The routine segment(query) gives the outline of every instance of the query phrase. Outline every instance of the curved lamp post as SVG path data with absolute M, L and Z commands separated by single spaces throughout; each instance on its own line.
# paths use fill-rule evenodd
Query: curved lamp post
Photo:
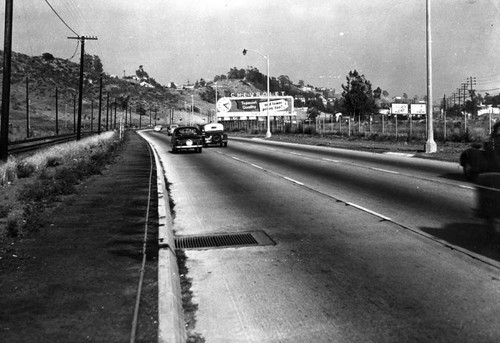
M 256 53 L 261 56 L 265 58 L 267 61 L 267 93 L 266 91 L 267 97 L 267 127 L 266 138 L 270 138 L 271 137 L 270 124 L 269 107 L 270 109 L 270 93 L 269 64 L 269 56 L 256 51 L 255 50 L 243 49 L 243 55 L 245 55 L 249 51 Z

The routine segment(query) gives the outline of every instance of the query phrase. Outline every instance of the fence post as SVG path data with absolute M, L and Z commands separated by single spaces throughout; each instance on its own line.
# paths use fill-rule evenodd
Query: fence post
M 398 138 L 398 121 L 397 114 L 395 114 L 395 129 L 396 141 Z

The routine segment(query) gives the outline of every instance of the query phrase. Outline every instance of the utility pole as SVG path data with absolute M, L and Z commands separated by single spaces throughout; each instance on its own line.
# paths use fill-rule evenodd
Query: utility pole
M 464 109 L 465 111 L 466 97 L 466 93 L 467 85 L 466 83 L 462 83 L 461 85 L 463 89 L 463 98 L 464 96 L 463 101 Z
M 472 110 L 473 112 L 472 114 L 475 118 L 476 116 L 476 109 L 477 111 L 476 105 L 474 100 L 475 96 L 475 91 L 472 87 L 476 85 L 476 77 L 474 77 L 470 76 L 467 80 L 467 84 L 470 85 L 470 88 L 469 92 L 470 98 L 472 105 Z
M 101 73 L 100 78 L 99 97 L 99 101 L 98 120 L 98 133 L 100 134 L 101 117 L 102 109 L 102 100 L 103 82 L 103 77 Z
M 444 128 L 444 132 L 443 136 L 446 141 L 447 133 L 447 121 L 446 123 L 447 117 L 446 119 L 447 103 L 446 94 L 444 94 L 443 99 L 443 114 Z
M 1 118 L 0 129 L 0 160 L 7 161 L 8 157 L 8 132 L 9 124 L 10 102 L 11 63 L 12 47 L 12 32 L 13 10 L 13 0 L 5 0 L 5 18 L 4 41 L 3 77 L 2 92 Z
M 108 126 L 109 110 L 109 93 L 107 93 L 107 99 L 106 116 L 106 127 Z M 101 124 L 102 124 L 100 121 L 99 132 L 98 132 L 100 135 L 101 131 Z
M 92 134 L 93 130 L 93 113 L 94 105 L 94 101 L 95 100 L 91 99 L 91 118 L 90 131 Z
M 68 37 L 68 39 L 80 39 L 81 48 L 80 69 L 79 92 L 79 103 L 78 114 L 77 131 L 77 135 L 76 139 L 80 141 L 81 135 L 81 126 L 82 114 L 83 92 L 83 87 L 84 65 L 85 44 L 85 40 L 97 40 L 97 37 L 90 37 L 81 36 L 77 37 Z
M 74 108 L 73 113 L 73 133 L 76 133 L 76 93 L 72 96 L 74 96 L 73 101 Z
M 30 138 L 30 109 L 29 90 L 29 78 L 30 77 L 26 76 L 26 137 L 29 138 Z
M 56 135 L 59 135 L 59 120 L 58 103 L 58 88 L 56 87 L 55 99 L 56 105 Z

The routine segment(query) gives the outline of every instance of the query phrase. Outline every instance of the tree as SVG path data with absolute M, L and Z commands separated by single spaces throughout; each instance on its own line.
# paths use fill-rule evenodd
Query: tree
M 300 87 L 304 87 L 305 83 L 303 80 L 299 80 L 298 82 L 298 86 Z
M 149 77 L 148 73 L 144 71 L 144 69 L 142 65 L 140 65 L 138 70 L 136 70 L 136 76 L 141 80 L 148 80 L 149 78 Z
M 245 69 L 239 69 L 235 67 L 234 67 L 229 70 L 227 77 L 229 79 L 244 79 L 245 77 L 246 72 Z
M 342 96 L 344 107 L 347 113 L 354 116 L 358 115 L 360 118 L 366 114 L 372 113 L 376 108 L 372 92 L 372 87 L 370 81 L 367 80 L 364 75 L 360 75 L 356 70 L 349 72 L 346 78 L 346 85 L 342 84 L 343 91 Z
M 206 91 L 204 91 L 200 93 L 200 97 L 204 100 L 210 103 L 215 103 L 216 93 L 214 88 L 210 86 L 207 86 L 205 90 Z
M 285 75 L 281 75 L 278 77 L 280 89 L 283 90 L 284 90 L 290 87 L 291 83 L 292 83 L 289 77 Z
M 84 57 L 84 71 L 93 79 L 98 79 L 103 72 L 103 65 L 99 57 L 100 56 L 95 55 L 85 54 Z
M 54 56 L 50 53 L 46 53 L 48 52 L 42 54 L 42 58 L 47 61 L 51 61 L 54 60 Z

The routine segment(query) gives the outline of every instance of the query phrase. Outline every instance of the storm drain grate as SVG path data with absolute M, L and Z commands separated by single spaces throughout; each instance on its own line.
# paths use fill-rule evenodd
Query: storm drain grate
M 275 245 L 274 241 L 263 231 L 254 231 L 252 232 L 230 234 L 225 233 L 221 234 L 204 235 L 188 236 L 179 236 L 175 237 L 175 249 L 199 249 L 216 248 L 237 247 L 248 246 L 271 245 Z

